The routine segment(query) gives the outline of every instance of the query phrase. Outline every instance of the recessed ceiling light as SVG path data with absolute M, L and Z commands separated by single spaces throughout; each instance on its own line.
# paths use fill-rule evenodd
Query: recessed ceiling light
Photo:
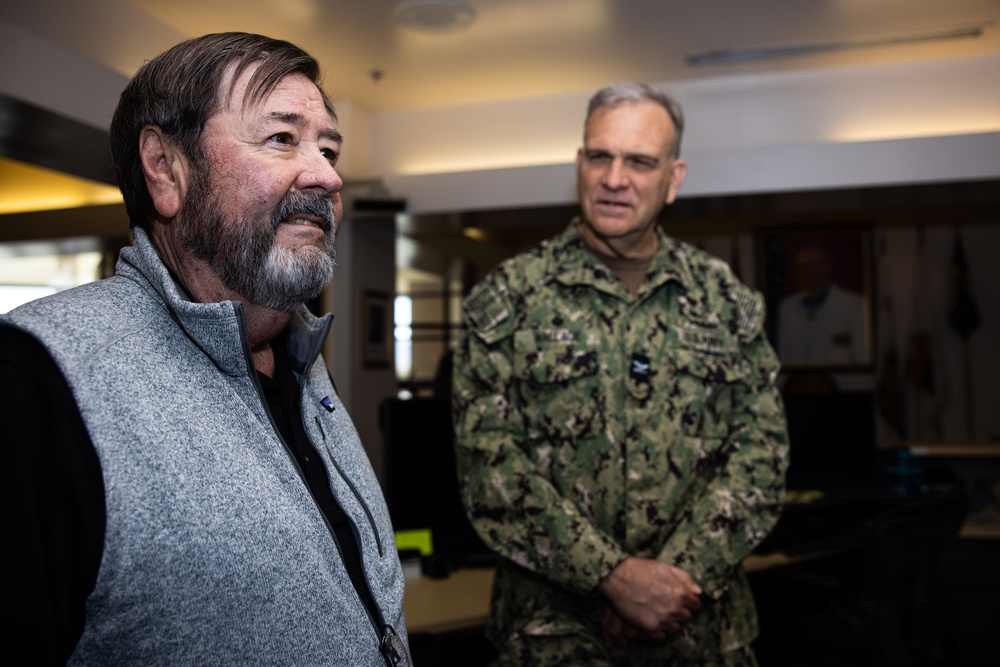
M 472 23 L 476 14 L 473 8 L 460 0 L 405 0 L 396 6 L 393 12 L 394 21 L 405 27 L 426 32 L 445 32 L 464 28 Z

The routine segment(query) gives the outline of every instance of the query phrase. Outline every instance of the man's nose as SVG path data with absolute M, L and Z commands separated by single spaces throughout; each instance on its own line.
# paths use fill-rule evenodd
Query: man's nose
M 299 177 L 299 189 L 318 189 L 323 190 L 325 196 L 331 196 L 341 190 L 343 182 L 336 169 L 329 159 L 320 152 L 305 149 L 302 156 L 303 167 Z
M 609 189 L 616 190 L 621 189 L 627 186 L 628 182 L 627 176 L 623 160 L 620 158 L 614 158 L 603 175 L 602 184 Z

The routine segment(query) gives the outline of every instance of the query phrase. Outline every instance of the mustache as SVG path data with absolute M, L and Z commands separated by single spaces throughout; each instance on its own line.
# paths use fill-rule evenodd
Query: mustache
M 319 220 L 324 231 L 329 233 L 334 225 L 334 217 L 333 204 L 330 198 L 315 193 L 305 192 L 295 192 L 286 194 L 272 213 L 272 228 L 276 228 L 283 221 L 303 214 Z

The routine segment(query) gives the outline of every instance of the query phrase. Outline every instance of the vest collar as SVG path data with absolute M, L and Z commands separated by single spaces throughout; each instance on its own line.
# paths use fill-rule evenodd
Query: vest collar
M 193 342 L 226 374 L 232 376 L 246 375 L 253 370 L 246 331 L 242 303 L 235 301 L 204 303 L 194 302 L 186 292 L 174 279 L 162 261 L 144 229 L 134 228 L 134 244 L 122 250 L 116 269 L 117 274 L 148 285 L 157 293 L 172 318 Z M 288 353 L 297 379 L 301 384 L 319 355 L 332 325 L 332 315 L 328 314 L 318 318 L 301 305 L 290 320 L 288 334 Z

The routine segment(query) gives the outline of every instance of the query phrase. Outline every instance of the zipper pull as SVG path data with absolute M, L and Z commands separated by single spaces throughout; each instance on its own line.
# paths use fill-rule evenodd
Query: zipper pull
M 379 649 L 381 653 L 390 667 L 406 667 L 410 664 L 408 658 L 406 648 L 403 642 L 393 629 L 391 625 L 386 624 L 383 629 L 383 635 L 381 639 Z

